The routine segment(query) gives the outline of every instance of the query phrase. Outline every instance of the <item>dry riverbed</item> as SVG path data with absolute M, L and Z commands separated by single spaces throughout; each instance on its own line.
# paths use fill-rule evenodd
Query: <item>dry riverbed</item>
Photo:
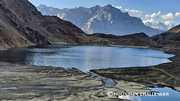
M 76 69 L 66 69 L 62 68 L 46 67 L 40 67 L 24 65 L 5 63 L 1 62 L 0 65 L 0 100 L 3 101 L 120 101 L 122 100 L 116 97 L 118 96 L 109 96 L 106 94 L 110 91 L 113 92 L 117 91 L 118 92 L 151 92 L 151 91 L 147 89 L 146 90 L 144 85 L 132 82 L 130 82 L 122 80 L 115 80 L 116 84 L 112 87 L 99 89 L 95 87 L 101 87 L 106 84 L 105 83 L 101 77 L 97 76 L 92 76 L 91 74 L 85 73 L 82 72 Z
M 180 65 L 176 63 L 164 63 L 166 64 L 161 64 L 156 66 L 142 67 L 123 68 L 112 68 L 96 70 L 91 70 L 91 71 L 100 75 L 106 77 L 117 80 L 123 80 L 138 83 L 145 85 L 147 87 L 169 87 L 178 91 L 180 91 L 180 70 L 179 72 Z

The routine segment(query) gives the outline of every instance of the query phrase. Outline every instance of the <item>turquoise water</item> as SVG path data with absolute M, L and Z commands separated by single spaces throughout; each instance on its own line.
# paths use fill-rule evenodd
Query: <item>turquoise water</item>
M 166 54 L 161 51 L 147 49 L 127 48 L 110 47 L 90 46 L 75 46 L 55 45 L 46 45 L 44 46 L 40 46 L 28 48 L 19 48 L 11 49 L 7 51 L 4 51 L 0 52 L 0 61 L 2 61 L 14 63 L 18 63 L 34 65 L 39 66 L 51 66 L 56 67 L 73 68 L 71 67 L 76 68 L 82 71 L 86 72 L 92 69 L 112 68 L 142 66 L 146 66 L 155 65 L 163 63 L 170 62 L 167 58 L 174 56 L 170 54 Z

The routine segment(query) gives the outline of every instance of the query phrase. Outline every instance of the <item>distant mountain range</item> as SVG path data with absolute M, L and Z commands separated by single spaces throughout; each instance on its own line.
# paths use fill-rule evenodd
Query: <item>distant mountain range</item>
M 158 21 L 160 22 L 144 22 L 145 25 L 155 29 L 164 30 L 162 31 L 167 31 L 171 28 L 175 26 L 174 24 L 166 25 L 165 23 Z
M 152 35 L 158 34 L 163 32 L 162 30 L 154 29 L 150 27 L 145 26 L 141 19 L 136 17 L 133 17 L 131 16 L 127 13 L 122 12 L 121 10 L 116 8 L 111 5 L 107 5 L 103 7 L 97 6 L 91 7 L 93 8 L 88 8 L 82 7 L 70 9 L 67 8 L 63 9 L 59 9 L 51 7 L 47 7 L 46 5 L 41 5 L 36 8 L 44 15 L 53 15 L 57 16 L 62 19 L 65 20 L 69 21 L 73 23 L 84 31 L 89 34 L 96 33 L 101 33 L 119 35 L 125 35 L 130 34 L 143 32 L 149 35 L 150 36 L 154 36 Z
M 175 49 L 180 49 L 180 25 L 177 26 L 164 33 L 150 37 L 143 33 L 137 33 L 135 34 L 122 36 L 110 35 L 99 33 L 91 34 L 89 35 L 85 33 L 80 29 L 76 26 L 70 22 L 62 20 L 55 16 L 44 16 L 39 12 L 37 10 L 28 0 L 0 0 L 0 49 L 14 47 L 19 47 L 32 45 L 43 44 L 59 44 L 82 45 L 94 45 L 117 46 L 143 46 L 152 47 L 156 46 L 165 48 L 166 49 L 172 48 Z M 96 25 L 95 22 L 99 22 L 97 25 L 104 23 L 100 20 L 105 20 L 104 24 L 107 25 L 107 29 L 109 29 L 108 24 L 109 23 L 108 18 L 113 25 L 118 22 L 113 22 L 120 18 L 112 15 L 116 15 L 117 10 L 123 14 L 119 15 L 122 19 L 118 23 L 122 22 L 129 25 L 127 26 L 133 25 L 127 28 L 130 30 L 136 28 L 141 25 L 143 28 L 147 28 L 152 30 L 154 30 L 150 28 L 145 26 L 139 18 L 131 17 L 126 13 L 121 12 L 120 10 L 116 9 L 110 5 L 104 6 L 106 7 L 101 7 L 97 6 L 90 9 L 87 14 L 91 12 L 92 16 L 95 13 L 101 12 L 103 15 L 94 18 L 91 23 Z M 84 14 L 82 18 L 88 18 L 89 15 Z M 77 9 L 82 9 L 84 12 L 84 8 L 75 8 Z M 112 13 L 108 13 L 109 10 Z M 55 9 L 50 9 L 53 11 Z M 102 24 L 102 26 L 100 26 L 104 29 Z M 69 9 L 66 10 L 69 12 Z M 103 9 L 104 11 L 100 10 Z M 74 11 L 80 11 L 76 10 Z M 128 25 L 123 25 L 126 26 Z

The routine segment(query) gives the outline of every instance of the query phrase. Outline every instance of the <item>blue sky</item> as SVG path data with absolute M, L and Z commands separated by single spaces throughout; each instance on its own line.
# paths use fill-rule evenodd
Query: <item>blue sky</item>
M 32 3 L 36 6 L 37 6 L 41 4 L 45 4 L 45 5 L 54 7 L 59 8 L 71 8 L 83 6 L 84 7 L 91 7 L 97 5 L 103 6 L 109 4 L 119 7 L 123 11 L 129 12 L 131 14 L 129 15 L 140 17 L 144 22 L 147 21 L 155 22 L 159 21 L 163 22 L 167 24 L 172 24 L 170 23 L 176 24 L 174 25 L 180 24 L 180 8 L 179 3 L 180 5 L 180 0 L 28 0 Z M 137 12 L 137 16 L 136 14 Z

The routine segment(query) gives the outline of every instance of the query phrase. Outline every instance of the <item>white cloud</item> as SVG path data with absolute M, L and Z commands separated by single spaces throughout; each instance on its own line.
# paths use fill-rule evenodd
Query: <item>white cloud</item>
M 176 14 L 170 13 L 163 15 L 162 16 L 160 10 L 158 13 L 154 13 L 150 15 L 145 15 L 146 18 L 150 18 L 163 19 L 165 20 L 174 19 L 178 17 L 180 17 L 180 13 L 178 12 L 174 13 Z
M 176 12 L 175 16 L 178 17 L 180 17 L 180 12 Z
M 174 24 L 176 22 L 172 21 L 165 21 L 164 23 L 167 25 Z
M 171 13 L 169 13 L 165 15 L 161 15 L 161 18 L 164 19 L 174 19 L 176 17 Z
M 145 17 L 150 18 L 159 18 L 161 13 L 160 10 L 158 13 L 154 13 L 150 15 L 145 15 Z
M 124 11 L 129 13 L 130 16 L 141 17 L 143 13 L 143 12 L 138 10 L 134 10 L 124 9 Z
M 142 19 L 142 22 L 146 25 L 151 27 L 154 28 L 162 30 L 168 30 L 173 27 L 175 26 L 175 22 L 176 18 L 180 18 L 180 12 L 171 13 L 171 12 L 166 14 L 162 14 L 162 12 L 161 11 L 152 13 L 153 14 L 143 14 L 143 11 L 137 10 L 123 9 L 122 6 L 113 6 L 118 9 L 119 9 L 123 12 L 128 12 L 130 16 L 138 17 Z
M 156 21 L 153 19 L 149 19 L 147 20 L 143 20 L 143 22 L 145 25 L 155 29 L 165 30 L 169 30 L 171 28 L 175 26 L 175 22 L 173 21 Z
M 147 20 L 143 20 L 143 22 L 144 24 L 149 22 L 154 23 L 154 20 L 153 19 L 149 19 Z
M 112 6 L 114 7 L 121 10 L 123 8 L 120 6 Z
M 168 30 L 169 29 L 175 26 L 175 22 L 173 21 L 165 21 L 164 24 L 168 26 Z
M 128 12 L 130 16 L 139 17 L 141 17 L 143 13 L 142 11 L 136 10 L 124 9 L 123 10 L 121 6 L 113 6 L 118 9 L 119 9 L 123 12 Z

